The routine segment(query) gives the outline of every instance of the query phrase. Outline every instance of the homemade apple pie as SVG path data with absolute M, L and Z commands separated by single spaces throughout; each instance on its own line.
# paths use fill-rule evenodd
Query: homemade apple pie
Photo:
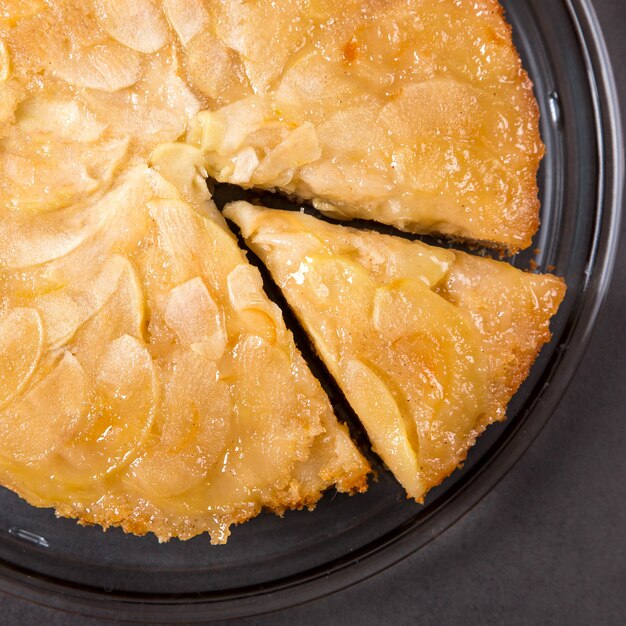
M 537 107 L 497 1 L 409 0 L 284 0 L 6 0 L 0 3 L 0 482 L 37 506 L 55 507 L 57 514 L 141 534 L 151 531 L 163 540 L 209 532 L 214 543 L 225 542 L 231 525 L 249 519 L 265 508 L 275 511 L 313 506 L 328 486 L 345 492 L 364 491 L 369 468 L 298 350 L 278 308 L 266 296 L 259 273 L 247 260 L 210 197 L 205 178 L 279 190 L 311 200 L 319 209 L 344 217 L 362 217 L 418 232 L 439 232 L 513 250 L 527 246 L 538 224 L 536 172 L 543 148 L 537 131 Z M 241 205 L 229 210 L 248 232 L 251 219 L 269 232 L 251 233 L 251 246 L 268 252 L 267 260 L 370 433 L 374 446 L 416 499 L 457 465 L 482 427 L 503 416 L 506 403 L 528 371 L 563 292 L 558 279 L 528 275 L 484 259 L 324 225 L 310 218 L 266 213 Z
M 490 423 L 504 418 L 508 402 L 526 376 L 542 345 L 550 339 L 549 324 L 565 293 L 564 281 L 554 276 L 525 273 L 505 263 L 387 235 L 328 224 L 304 213 L 257 208 L 244 201 L 226 206 L 225 215 L 239 225 L 247 244 L 264 262 L 313 341 L 316 350 L 341 387 L 365 427 L 373 447 L 411 496 L 421 503 L 427 490 L 438 484 L 461 463 L 478 436 Z

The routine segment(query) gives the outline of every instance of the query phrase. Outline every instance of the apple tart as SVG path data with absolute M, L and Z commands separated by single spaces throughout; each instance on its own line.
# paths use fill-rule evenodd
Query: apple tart
M 549 323 L 564 296 L 565 284 L 556 276 L 525 273 L 505 263 L 387 235 L 330 224 L 298 212 L 263 209 L 242 201 L 228 206 L 224 214 L 240 227 L 246 242 L 267 267 L 312 340 L 314 346 L 367 430 L 373 447 L 412 498 L 422 502 L 427 491 L 441 482 L 463 461 L 478 435 L 490 424 L 505 417 L 506 405 L 526 376 L 542 345 L 550 340 Z
M 364 491 L 370 469 L 297 349 L 279 308 L 266 297 L 259 272 L 248 262 L 211 198 L 205 178 L 292 193 L 337 217 L 370 219 L 414 232 L 437 232 L 511 250 L 527 247 L 538 224 L 536 173 L 543 149 L 537 130 L 538 110 L 497 1 L 358 1 L 112 0 L 8 0 L 0 12 L 0 482 L 34 504 L 91 524 L 184 539 L 208 530 L 214 543 L 226 542 L 230 525 L 248 520 L 264 508 L 276 511 L 313 506 L 329 486 L 345 492 Z M 499 418 L 548 334 L 548 323 L 564 292 L 557 278 L 526 275 L 497 263 L 390 237 L 340 229 L 303 216 L 270 213 L 239 204 L 229 210 L 270 267 L 367 428 L 376 449 L 416 500 L 454 468 L 485 425 Z

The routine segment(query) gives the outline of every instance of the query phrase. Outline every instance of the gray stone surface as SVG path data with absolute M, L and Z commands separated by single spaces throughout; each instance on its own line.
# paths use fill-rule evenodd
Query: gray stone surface
M 622 228 L 622 244 L 611 290 L 585 359 L 554 417 L 522 460 L 487 498 L 459 523 L 419 553 L 370 580 L 319 601 L 268 616 L 241 620 L 241 624 L 312 625 L 322 624 L 353 625 L 517 624 L 626 625 L 626 356 L 626 223 Z M 595 0 L 612 57 L 623 100 L 626 104 L 626 2 L 622 0 Z M 0 594 L 0 625 L 94 626 L 103 622 L 55 612 Z

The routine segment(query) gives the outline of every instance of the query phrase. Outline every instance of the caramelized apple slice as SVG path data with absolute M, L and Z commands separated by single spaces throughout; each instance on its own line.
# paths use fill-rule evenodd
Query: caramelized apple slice
M 215 22 L 215 29 L 224 43 L 238 53 L 243 61 L 247 78 L 256 93 L 266 92 L 274 80 L 278 78 L 289 56 L 302 46 L 303 32 L 307 25 L 300 15 L 300 3 L 292 2 L 278 3 L 266 2 L 242 3 L 237 0 L 226 0 L 222 2 L 210 2 Z M 258 24 L 263 24 L 263 36 L 259 37 Z
M 239 483 L 254 491 L 265 488 L 280 475 L 286 478 L 299 455 L 305 453 L 307 439 L 321 431 L 320 425 L 308 424 L 305 411 L 300 416 L 297 411 L 298 397 L 295 386 L 290 381 L 291 365 L 287 354 L 279 348 L 271 345 L 258 336 L 244 336 L 233 351 L 233 374 L 224 378 L 230 385 L 233 403 L 236 408 L 236 431 L 240 442 L 238 458 L 235 462 Z M 307 432 L 307 426 L 316 430 Z
M 154 53 L 163 47 L 168 39 L 168 30 L 162 13 L 156 3 L 151 0 L 97 0 L 95 4 L 98 17 L 105 30 L 116 40 L 126 46 L 142 53 Z
M 195 147 L 179 143 L 167 143 L 159 146 L 153 151 L 150 161 L 153 168 L 166 179 L 171 182 L 184 197 L 191 200 L 196 199 L 207 200 L 210 196 L 206 182 L 206 174 L 202 165 L 202 153 Z
M 411 497 L 418 499 L 422 497 L 427 488 L 422 480 L 418 457 L 420 450 L 415 437 L 411 438 L 403 417 L 393 397 L 384 383 L 371 369 L 357 359 L 351 359 L 334 369 L 340 376 L 347 399 L 361 420 L 369 436 L 373 448 L 381 457 Z
M 109 345 L 114 341 L 125 335 L 129 335 L 139 340 L 143 339 L 145 320 L 145 307 L 143 290 L 136 272 L 131 263 L 125 259 L 121 271 L 113 292 L 103 305 L 81 326 L 73 337 L 70 343 L 73 353 L 86 371 L 93 372 Z
M 198 271 L 204 265 L 217 264 L 217 260 L 207 254 L 207 258 L 200 257 L 195 254 L 195 249 L 205 241 L 210 251 L 211 247 L 219 248 L 222 240 L 229 237 L 227 233 L 209 220 L 203 220 L 191 209 L 189 205 L 179 200 L 157 200 L 149 203 L 148 207 L 150 215 L 156 224 L 160 240 L 160 249 L 156 252 L 171 261 L 171 266 L 164 269 L 169 270 L 167 278 L 175 284 L 180 284 L 198 275 Z M 235 250 L 222 252 L 234 257 Z M 214 234 L 213 242 L 209 233 Z
M 305 122 L 289 133 L 285 139 L 268 153 L 255 169 L 250 181 L 254 184 L 268 179 L 277 180 L 277 184 L 284 186 L 288 185 L 295 169 L 315 161 L 321 157 L 321 149 L 315 129 L 311 123 Z
M 189 345 L 193 350 L 206 355 L 210 359 L 216 361 L 220 359 L 224 353 L 227 342 L 227 336 L 222 312 L 211 296 L 206 286 L 201 278 L 197 277 L 175 288 L 170 292 L 165 309 L 165 322 L 175 333 L 181 345 Z
M 133 51 L 117 42 L 111 41 L 86 48 L 80 48 L 58 63 L 55 67 L 55 73 L 71 85 L 81 88 L 89 88 L 109 92 L 115 92 L 131 86 L 139 80 L 141 73 L 141 59 L 138 53 Z
M 152 192 L 146 180 L 146 166 L 130 170 L 119 182 L 116 188 L 93 203 L 38 215 L 8 214 L 0 216 L 0 260 L 6 279 L 13 278 L 6 286 L 21 292 L 28 284 L 33 286 L 27 290 L 32 295 L 55 291 L 81 281 L 85 275 L 85 268 L 97 273 L 103 260 L 112 255 L 111 248 L 115 247 L 119 251 L 136 245 L 146 225 L 146 215 L 144 210 L 129 212 L 126 207 L 147 202 Z
M 0 318 L 0 408 L 17 396 L 28 382 L 38 364 L 42 353 L 43 339 L 43 331 L 41 319 L 36 309 L 13 309 L 3 314 Z
M 81 423 L 85 412 L 86 383 L 84 373 L 78 362 L 69 352 L 65 352 L 55 366 L 20 397 L 12 402 L 10 406 L 0 411 L 0 431 L 2 439 L 2 455 L 8 456 L 22 464 L 38 461 L 49 455 L 66 443 Z
M 237 312 L 246 332 L 261 337 L 270 343 L 275 343 L 277 336 L 277 330 L 281 325 L 281 314 L 277 307 L 267 299 L 263 290 L 262 279 L 257 269 L 247 264 L 241 263 L 230 272 L 227 278 L 228 295 L 231 304 Z
M 185 46 L 197 35 L 203 31 L 207 23 L 208 19 L 207 11 L 204 3 L 200 0 L 163 0 L 163 8 L 170 23 L 176 32 L 181 43 Z
M 232 408 L 228 385 L 218 379 L 218 372 L 212 361 L 191 351 L 186 351 L 172 356 L 162 363 L 163 399 L 162 408 L 164 416 L 160 439 L 152 448 L 147 441 L 148 451 L 131 469 L 131 475 L 147 490 L 159 497 L 169 497 L 179 495 L 208 480 L 207 474 L 221 459 L 229 442 Z
M 252 91 L 240 56 L 220 39 L 211 27 L 206 26 L 185 43 L 186 54 L 184 58 L 184 65 L 188 82 L 196 92 L 202 94 L 213 103 L 223 105 L 251 95 Z M 196 29 L 192 25 L 190 32 Z M 188 5 L 187 0 L 181 0 Z M 181 37 L 186 38 L 186 32 Z
M 426 483 L 436 484 L 446 475 L 441 473 L 450 466 L 451 459 L 463 458 L 475 435 L 478 419 L 487 409 L 487 393 L 485 367 L 482 363 L 476 333 L 456 308 L 419 282 L 409 279 L 405 279 L 378 289 L 374 297 L 373 327 L 389 342 L 390 350 L 380 352 L 377 361 L 384 379 L 397 386 L 397 394 L 406 404 L 406 408 L 413 416 L 413 430 L 418 446 L 420 462 L 420 473 Z M 402 370 L 411 383 L 396 382 L 397 372 Z
M 44 138 L 36 134 L 25 142 L 28 148 L 20 144 L 20 138 L 15 136 L 5 141 L 5 151 L 0 154 L 0 170 L 7 184 L 6 188 L 0 188 L 0 199 L 8 205 L 22 213 L 53 212 L 79 204 L 87 198 L 105 190 L 117 168 L 127 156 L 128 143 L 127 139 L 104 141 L 97 144 L 88 143 L 84 145 L 54 138 Z
M 73 100 L 65 100 L 49 98 L 32 98 L 21 103 L 16 114 L 16 121 L 21 131 L 31 136 L 48 137 L 52 136 L 56 139 L 85 143 L 97 141 L 102 135 L 107 125 L 98 121 L 92 113 L 83 104 Z
M 94 396 L 84 428 L 79 431 L 70 445 L 60 452 L 71 468 L 67 472 L 68 481 L 82 483 L 86 481 L 95 480 L 118 470 L 133 459 L 133 455 L 146 439 L 153 423 L 158 391 L 153 363 L 147 350 L 138 340 L 128 335 L 124 335 L 110 343 L 96 367 L 94 385 Z
M 399 238 L 332 225 L 301 213 L 267 210 L 243 202 L 227 206 L 225 216 L 238 224 L 249 246 L 264 261 L 315 344 L 317 351 L 343 390 L 367 430 L 373 446 L 405 488 L 409 496 L 421 502 L 426 492 L 450 474 L 464 459 L 470 446 L 489 422 L 503 418 L 507 402 L 526 375 L 541 345 L 549 338 L 549 322 L 564 294 L 563 282 L 552 276 L 533 276 L 496 261 L 432 247 Z M 499 319 L 511 315 L 504 325 Z
M 46 329 L 46 339 L 48 345 L 54 347 L 65 343 L 73 336 L 80 326 L 102 307 L 115 290 L 122 273 L 126 271 L 132 271 L 126 258 L 115 254 L 105 265 L 99 273 L 85 284 L 76 286 L 72 286 L 35 298 L 32 303 L 40 312 Z

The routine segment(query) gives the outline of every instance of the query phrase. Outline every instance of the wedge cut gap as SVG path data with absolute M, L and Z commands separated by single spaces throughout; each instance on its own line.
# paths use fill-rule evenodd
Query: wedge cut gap
M 505 263 L 387 235 L 330 224 L 303 213 L 261 208 L 242 201 L 228 205 L 223 214 L 238 225 L 247 244 L 264 263 L 312 340 L 320 356 L 345 393 L 367 431 L 374 448 L 414 500 L 422 502 L 427 491 L 437 485 L 465 459 L 468 450 L 488 425 L 505 418 L 507 403 L 527 375 L 542 345 L 550 339 L 549 323 L 565 294 L 564 282 L 555 276 L 525 273 Z
M 291 307 L 280 287 L 276 284 L 272 275 L 265 264 L 247 244 L 240 231 L 239 227 L 234 222 L 227 220 L 228 225 L 237 238 L 240 248 L 245 249 L 247 261 L 258 270 L 262 278 L 264 290 L 271 301 L 278 306 L 282 313 L 285 325 L 293 337 L 296 347 L 303 356 L 314 377 L 318 380 L 329 399 L 339 422 L 347 428 L 351 438 L 371 465 L 379 462 L 379 458 L 371 452 L 371 442 L 367 433 L 354 409 L 347 399 L 343 390 L 319 354 L 311 337 Z

